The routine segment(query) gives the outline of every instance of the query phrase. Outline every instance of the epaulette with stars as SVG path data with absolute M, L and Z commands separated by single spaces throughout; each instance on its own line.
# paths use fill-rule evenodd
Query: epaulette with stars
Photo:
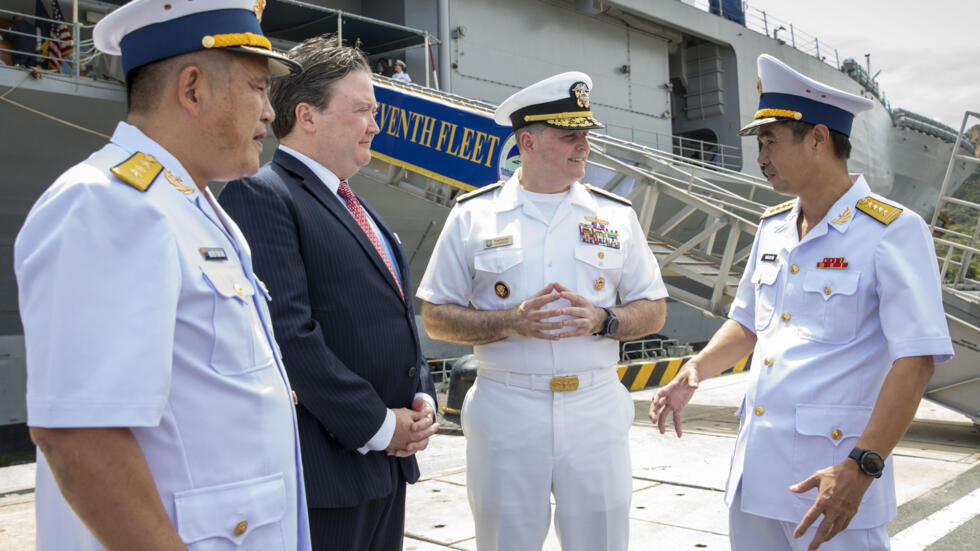
M 903 211 L 903 209 L 880 201 L 869 196 L 861 199 L 857 202 L 856 207 L 860 211 L 864 212 L 883 224 L 888 225 L 898 217 Z
M 164 167 L 151 155 L 140 152 L 137 152 L 121 163 L 111 168 L 111 173 L 126 183 L 144 193 L 152 184 Z
M 631 207 L 632 204 L 630 200 L 601 188 L 596 187 L 589 184 L 584 184 L 584 187 L 589 191 L 605 197 L 612 200 Z
M 791 209 L 796 205 L 796 200 L 794 199 L 778 205 L 770 207 L 765 210 L 761 216 L 761 219 L 764 219 L 786 211 Z
M 462 203 L 468 200 L 491 191 L 503 186 L 505 182 L 500 181 L 496 183 L 481 187 L 461 195 L 456 198 L 456 203 Z

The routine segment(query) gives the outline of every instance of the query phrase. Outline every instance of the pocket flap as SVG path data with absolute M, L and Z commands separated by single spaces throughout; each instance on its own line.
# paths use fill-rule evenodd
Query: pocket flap
M 751 280 L 753 284 L 772 285 L 776 280 L 779 273 L 779 265 L 772 263 L 763 263 L 757 265 Z
M 623 254 L 621 251 L 605 247 L 585 245 L 576 247 L 575 254 L 576 259 L 601 269 L 620 269 L 623 265 Z
M 519 264 L 523 261 L 523 253 L 522 249 L 513 248 L 507 249 L 494 250 L 476 255 L 474 258 L 474 268 L 479 271 L 494 273 L 501 273 Z
M 803 291 L 818 293 L 822 295 L 826 301 L 834 295 L 853 295 L 857 290 L 860 276 L 860 272 L 842 272 L 825 269 L 808 271 L 803 283 Z
M 238 266 L 234 265 L 228 266 L 209 266 L 202 268 L 202 272 L 213 288 L 221 295 L 227 297 L 238 297 L 244 300 L 254 295 L 255 291 L 254 287 Z
M 873 408 L 864 406 L 824 405 L 797 405 L 796 410 L 796 429 L 799 434 L 810 436 L 822 436 L 837 445 L 846 438 L 857 438 L 862 434 L 870 418 Z
M 237 545 L 244 543 L 254 528 L 281 521 L 286 511 L 286 492 L 283 473 L 275 474 L 234 483 L 194 489 L 175 493 L 176 522 L 179 536 L 187 544 L 210 538 L 223 538 Z

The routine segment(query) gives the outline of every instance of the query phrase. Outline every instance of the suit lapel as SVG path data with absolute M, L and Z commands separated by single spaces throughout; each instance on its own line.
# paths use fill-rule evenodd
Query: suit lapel
M 323 205 L 326 209 L 351 235 L 361 247 L 397 297 L 401 299 L 396 282 L 372 243 L 338 196 L 331 191 L 305 164 L 287 153 L 277 149 L 274 155 L 273 162 L 294 175 L 301 185 Z M 398 262 L 400 267 L 404 264 L 400 250 L 390 231 L 380 218 L 365 204 L 361 202 L 362 206 L 369 215 L 373 217 L 376 224 L 391 244 L 397 258 L 391 260 Z M 405 272 L 402 268 L 403 281 Z

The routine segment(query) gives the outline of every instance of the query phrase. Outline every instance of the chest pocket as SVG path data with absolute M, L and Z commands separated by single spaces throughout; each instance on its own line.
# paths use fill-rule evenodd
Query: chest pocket
M 612 248 L 593 245 L 580 245 L 575 248 L 575 281 L 576 287 L 572 291 L 593 300 L 602 299 L 604 304 L 608 301 L 610 305 L 614 302 L 616 292 L 621 276 L 624 260 L 622 251 Z
M 236 375 L 267 368 L 273 365 L 274 359 L 253 303 L 253 297 L 256 292 L 255 288 L 237 265 L 210 265 L 202 268 L 203 277 L 214 291 L 212 307 L 212 347 L 210 363 L 214 370 L 224 375 Z
M 490 309 L 501 309 L 508 308 L 518 303 L 529 295 L 524 286 L 522 265 L 524 260 L 524 251 L 519 248 L 499 248 L 476 254 L 474 258 L 475 279 L 474 284 L 474 304 L 479 307 Z
M 770 326 L 775 311 L 778 294 L 777 284 L 780 268 L 776 263 L 759 263 L 756 268 L 751 280 L 755 288 L 755 331 L 762 331 Z
M 856 333 L 859 303 L 857 294 L 860 277 L 860 273 L 856 271 L 838 271 L 826 269 L 816 269 L 807 273 L 803 283 L 803 318 L 797 328 L 798 333 L 801 337 L 818 342 L 833 344 L 846 343 L 853 339 Z

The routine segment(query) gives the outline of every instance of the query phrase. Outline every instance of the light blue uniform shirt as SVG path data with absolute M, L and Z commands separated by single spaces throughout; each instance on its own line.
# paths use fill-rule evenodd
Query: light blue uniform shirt
M 15 265 L 26 345 L 28 425 L 42 427 L 129 427 L 140 445 L 171 521 L 189 549 L 289 550 L 310 549 L 305 496 L 294 409 L 289 386 L 273 336 L 264 290 L 252 271 L 250 251 L 237 226 L 203 195 L 174 156 L 133 126 L 120 122 L 109 144 L 63 174 L 36 202 L 15 242 Z M 103 549 L 62 498 L 43 455 L 39 453 L 36 495 L 38 550 Z M 162 170 L 148 190 L 141 192 L 112 175 L 109 170 L 139 151 L 153 156 L 183 188 L 171 184 Z
M 938 269 L 931 237 L 923 219 L 907 209 L 888 225 L 857 209 L 858 200 L 869 196 L 888 204 L 894 204 L 873 194 L 862 176 L 852 175 L 853 185 L 801 241 L 797 232 L 798 206 L 762 220 L 729 316 L 758 336 L 751 364 L 751 381 L 741 411 L 742 416 L 727 487 L 726 502 L 730 505 L 741 480 L 743 512 L 789 522 L 799 522 L 816 499 L 816 488 L 802 495 L 790 492 L 788 487 L 809 477 L 813 472 L 844 462 L 865 429 L 883 383 L 894 362 L 903 357 L 932 356 L 937 364 L 952 358 L 953 350 L 943 309 Z M 885 524 L 897 515 L 892 457 L 888 457 L 882 478 L 873 481 L 848 528 L 865 529 Z

